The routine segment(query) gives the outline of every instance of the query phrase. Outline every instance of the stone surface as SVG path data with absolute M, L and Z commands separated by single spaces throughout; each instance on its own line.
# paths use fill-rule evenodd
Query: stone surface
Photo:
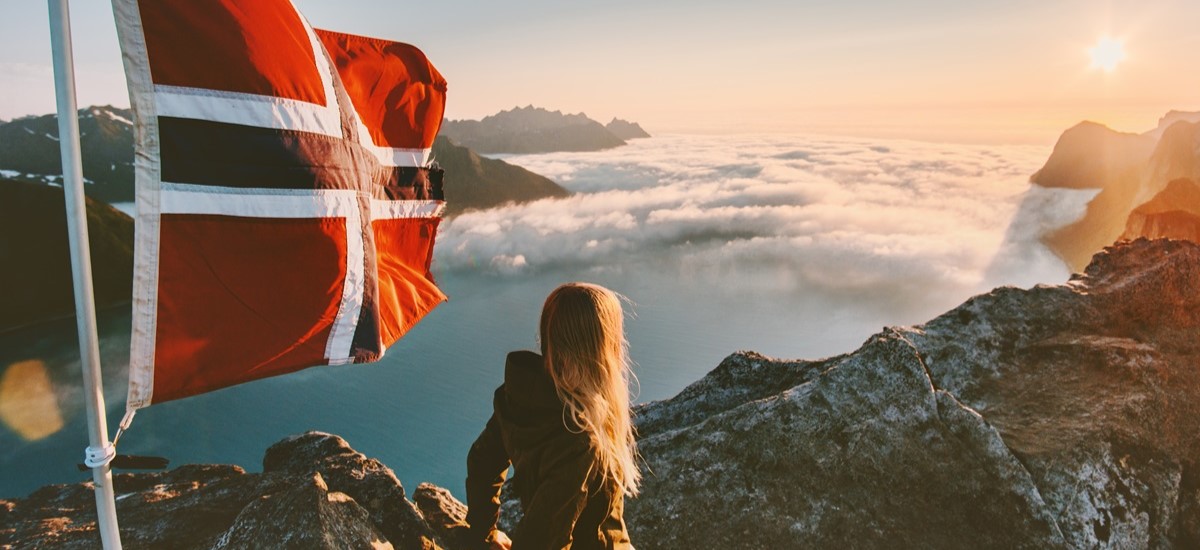
M 162 473 L 114 475 L 121 537 L 125 548 L 207 549 L 212 548 L 370 548 L 425 549 L 443 548 L 388 467 L 353 450 L 342 438 L 314 431 L 282 440 L 267 450 L 263 474 L 249 473 L 235 466 L 187 465 Z M 99 546 L 91 483 L 46 486 L 23 499 L 0 500 L 0 548 L 42 548 L 92 549 Z
M 448 490 L 428 483 L 421 483 L 414 492 L 413 500 L 427 523 L 448 548 L 466 548 L 469 525 L 466 521 L 467 508 L 462 502 L 457 500 Z
M 406 499 L 405 490 L 391 469 L 375 459 L 366 457 L 356 451 L 341 437 L 319 432 L 309 432 L 277 442 L 267 450 L 263 462 L 263 474 L 281 473 L 290 475 L 319 473 L 333 490 L 344 492 L 368 510 L 373 521 L 398 549 L 434 548 L 433 533 L 412 503 Z
M 367 512 L 345 493 L 330 491 L 320 474 L 314 474 L 305 482 L 280 483 L 278 490 L 260 497 L 244 507 L 228 530 L 213 546 L 214 550 L 250 548 L 265 549 L 392 549 L 393 547 L 373 524 Z
M 647 405 L 639 411 L 642 453 L 648 466 L 643 496 L 628 503 L 628 520 L 635 543 L 644 548 L 730 547 L 1113 548 L 1194 548 L 1200 544 L 1196 469 L 1200 454 L 1200 246 L 1183 241 L 1140 241 L 1109 248 L 1068 285 L 1028 289 L 1002 288 L 976 298 L 920 327 L 887 329 L 854 353 L 817 362 L 783 362 L 744 352 L 730 357 L 714 372 L 673 399 Z

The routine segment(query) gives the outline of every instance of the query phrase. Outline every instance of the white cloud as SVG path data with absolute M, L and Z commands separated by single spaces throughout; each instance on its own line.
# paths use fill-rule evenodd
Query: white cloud
M 570 269 L 604 268 L 635 272 L 652 269 L 726 285 L 733 280 L 761 291 L 782 290 L 896 300 L 918 299 L 930 288 L 948 289 L 964 296 L 996 283 L 1062 276 L 1066 270 L 1028 260 L 1047 254 L 1036 239 L 1046 225 L 1061 225 L 1080 213 L 1078 200 L 1061 200 L 1048 191 L 1039 200 L 1040 210 L 1022 214 L 1032 229 L 1016 235 L 1009 227 L 1029 189 L 1028 176 L 1039 167 L 1048 151 L 1040 147 L 992 147 L 796 136 L 669 136 L 634 141 L 628 146 L 604 152 L 511 156 L 507 160 L 556 179 L 577 193 L 571 197 L 464 214 L 443 224 L 437 258 L 438 270 L 478 270 L 483 265 L 500 275 Z

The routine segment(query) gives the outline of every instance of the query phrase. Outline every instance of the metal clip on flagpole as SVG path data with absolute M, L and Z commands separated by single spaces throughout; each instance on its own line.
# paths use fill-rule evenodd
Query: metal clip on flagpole
M 98 344 L 87 225 L 86 206 L 84 197 L 69 15 L 68 0 L 48 0 L 57 105 L 60 148 L 62 161 L 64 198 L 66 207 L 77 321 L 90 442 L 85 454 L 85 463 L 92 468 L 97 508 L 98 528 L 105 550 L 119 550 L 121 546 L 117 522 L 114 488 L 109 464 L 115 455 L 115 448 L 108 440 Z

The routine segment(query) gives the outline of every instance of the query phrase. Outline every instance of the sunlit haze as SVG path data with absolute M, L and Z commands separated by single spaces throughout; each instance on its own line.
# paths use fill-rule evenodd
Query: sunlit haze
M 1123 41 L 1104 36 L 1093 48 L 1087 50 L 1091 59 L 1091 66 L 1106 71 L 1113 71 L 1119 63 L 1125 60 L 1126 56 Z
M 807 132 L 965 142 L 1050 144 L 1064 128 L 1087 118 L 1127 131 L 1146 131 L 1169 109 L 1200 110 L 1200 35 L 1193 27 L 1200 18 L 1200 3 L 1185 0 L 956 2 L 945 0 L 855 3 L 749 1 L 737 3 L 701 1 L 570 3 L 541 0 L 516 4 L 464 0 L 421 5 L 373 0 L 324 1 L 295 0 L 314 26 L 411 42 L 422 48 L 450 81 L 449 118 L 479 118 L 520 104 L 583 113 L 604 122 L 614 116 L 638 121 L 653 133 Z M 54 110 L 46 6 L 38 2 L 10 2 L 0 23 L 0 119 Z M 72 3 L 80 104 L 128 104 L 110 8 L 104 0 L 78 0 Z

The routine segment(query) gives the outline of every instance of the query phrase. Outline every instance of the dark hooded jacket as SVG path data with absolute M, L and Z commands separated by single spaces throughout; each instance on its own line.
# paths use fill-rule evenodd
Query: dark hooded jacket
M 471 538 L 484 548 L 486 538 L 496 526 L 499 513 L 499 495 L 510 463 L 514 472 L 511 486 L 521 502 L 525 514 L 511 536 L 514 550 L 571 549 L 632 549 L 623 520 L 623 497 L 612 482 L 604 483 L 599 474 L 589 437 L 583 433 L 573 433 L 564 425 L 564 407 L 545 368 L 541 355 L 526 350 L 508 354 L 504 382 L 494 393 L 494 413 L 469 451 L 466 487 Z

